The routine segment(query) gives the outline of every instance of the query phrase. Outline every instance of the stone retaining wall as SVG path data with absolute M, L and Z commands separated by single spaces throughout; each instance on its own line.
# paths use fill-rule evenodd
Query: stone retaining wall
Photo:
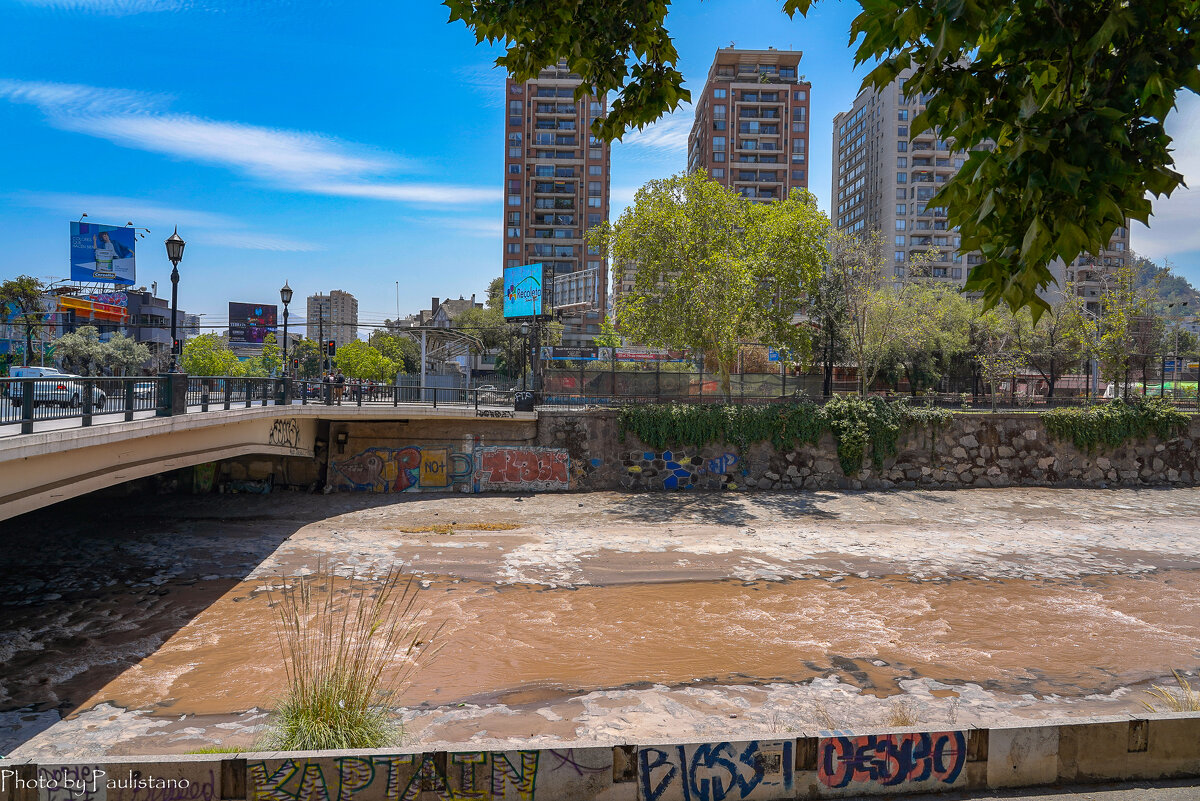
M 1185 435 L 1162 441 L 1152 437 L 1111 449 L 1101 447 L 1090 453 L 1077 448 L 1070 442 L 1050 438 L 1038 414 L 957 414 L 941 429 L 918 428 L 900 435 L 897 457 L 885 460 L 881 470 L 875 468 L 868 453 L 860 473 L 849 478 L 842 472 L 832 434 L 825 434 L 816 446 L 806 445 L 781 453 L 768 443 L 756 443 L 743 451 L 725 443 L 654 450 L 630 435 L 621 440 L 614 411 L 599 410 L 586 412 L 539 412 L 538 444 L 567 449 L 572 463 L 572 489 L 590 490 L 622 488 L 636 490 L 721 489 L 828 489 L 947 488 L 1025 486 L 1094 486 L 1194 485 L 1200 483 L 1200 459 L 1194 444 L 1200 437 L 1200 417 L 1192 417 Z
M 463 745 L 427 752 L 368 751 L 236 754 L 120 758 L 35 764 L 16 760 L 0 761 L 0 801 L 406 801 L 418 799 L 474 799 L 478 801 L 771 801 L 778 799 L 827 799 L 1032 786 L 1056 783 L 1189 777 L 1200 775 L 1200 715 L 1149 714 L 1142 718 L 1112 717 L 1049 722 L 1034 726 L 940 731 L 913 728 L 874 732 L 817 732 L 737 742 L 564 743 L 550 748 L 523 750 L 459 750 Z

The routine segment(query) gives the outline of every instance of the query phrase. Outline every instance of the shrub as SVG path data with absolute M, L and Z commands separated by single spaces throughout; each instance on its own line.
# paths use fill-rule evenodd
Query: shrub
M 1114 448 L 1131 439 L 1142 439 L 1152 434 L 1165 441 L 1185 431 L 1189 418 L 1164 399 L 1149 397 L 1135 398 L 1128 400 L 1117 399 L 1107 404 L 1080 408 L 1059 408 L 1042 413 L 1041 417 L 1049 434 L 1059 439 L 1072 441 L 1078 449 L 1090 451 L 1101 445 Z
M 392 714 L 398 696 L 417 666 L 417 655 L 431 656 L 425 638 L 417 621 L 417 588 L 412 577 L 402 583 L 400 568 L 393 566 L 380 581 L 337 578 L 332 569 L 320 566 L 315 574 L 296 579 L 279 589 L 269 587 L 268 596 L 278 615 L 276 632 L 288 683 L 266 735 L 265 747 L 280 750 L 307 750 L 379 748 L 398 744 L 401 732 Z

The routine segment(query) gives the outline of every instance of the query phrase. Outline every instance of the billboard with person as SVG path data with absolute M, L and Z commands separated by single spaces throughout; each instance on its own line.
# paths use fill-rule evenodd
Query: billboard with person
M 70 277 L 72 281 L 87 283 L 108 283 L 132 285 L 136 280 L 135 261 L 135 228 L 123 227 L 73 221 L 70 225 Z
M 543 263 L 531 264 L 504 268 L 503 281 L 504 290 L 503 315 L 506 319 L 538 316 L 544 314 L 543 271 Z
M 275 333 L 277 329 L 277 306 L 269 304 L 256 304 L 229 302 L 229 342 L 235 343 L 261 344 L 268 333 Z

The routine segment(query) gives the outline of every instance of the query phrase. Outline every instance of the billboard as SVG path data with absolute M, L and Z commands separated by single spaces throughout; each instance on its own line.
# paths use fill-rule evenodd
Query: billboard
M 86 283 L 98 282 L 131 285 L 135 282 L 135 228 L 123 227 L 73 221 L 70 225 L 70 280 Z
M 539 263 L 504 268 L 503 280 L 504 290 L 503 318 L 535 317 L 544 313 L 543 284 L 543 265 Z
M 229 342 L 234 343 L 262 344 L 268 333 L 276 333 L 277 319 L 277 306 L 268 304 L 254 304 L 229 302 Z

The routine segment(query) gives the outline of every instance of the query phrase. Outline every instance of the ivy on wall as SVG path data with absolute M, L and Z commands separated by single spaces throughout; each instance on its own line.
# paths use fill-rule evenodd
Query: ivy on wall
M 899 436 L 903 431 L 919 426 L 938 428 L 950 419 L 951 413 L 943 409 L 912 407 L 905 402 L 847 395 L 833 397 L 823 406 L 809 401 L 761 406 L 660 404 L 622 407 L 617 416 L 621 441 L 628 432 L 649 447 L 660 451 L 670 446 L 688 446 L 698 449 L 713 443 L 730 443 L 741 451 L 755 442 L 770 442 L 781 452 L 805 444 L 816 445 L 827 430 L 834 436 L 843 473 L 848 476 L 858 474 L 869 448 L 874 466 L 881 469 L 885 460 L 896 455 Z
M 1057 439 L 1070 441 L 1081 450 L 1092 451 L 1098 446 L 1117 447 L 1131 439 L 1143 439 L 1152 434 L 1164 441 L 1187 431 L 1188 416 L 1162 398 L 1135 397 L 1127 401 L 1117 399 L 1108 404 L 1078 408 L 1060 408 L 1041 413 L 1041 418 L 1049 434 Z

